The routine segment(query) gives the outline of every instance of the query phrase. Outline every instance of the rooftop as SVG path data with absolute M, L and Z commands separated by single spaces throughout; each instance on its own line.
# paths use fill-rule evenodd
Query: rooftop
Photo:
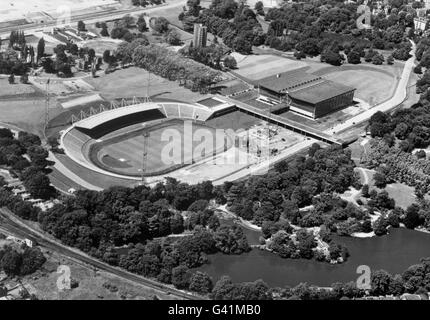
M 287 90 L 295 88 L 309 83 L 318 81 L 323 79 L 318 76 L 304 72 L 303 68 L 295 70 L 291 71 L 282 73 L 264 78 L 258 81 L 258 84 L 263 87 L 276 92 L 280 92 L 283 90 Z
M 355 88 L 347 86 L 342 84 L 327 80 L 316 83 L 314 85 L 302 88 L 295 91 L 289 92 L 289 94 L 292 98 L 314 104 L 318 103 L 348 92 L 355 90 Z

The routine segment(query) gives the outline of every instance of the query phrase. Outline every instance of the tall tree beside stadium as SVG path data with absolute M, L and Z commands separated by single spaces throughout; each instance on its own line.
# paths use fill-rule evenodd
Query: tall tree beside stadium
M 39 59 L 44 55 L 45 51 L 45 42 L 43 38 L 41 38 L 38 43 L 37 50 L 37 60 L 41 60 Z

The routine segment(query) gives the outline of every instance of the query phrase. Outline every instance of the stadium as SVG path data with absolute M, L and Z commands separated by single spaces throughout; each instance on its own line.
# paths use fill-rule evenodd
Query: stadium
M 194 105 L 183 103 L 165 102 L 161 103 L 145 102 L 107 109 L 76 121 L 68 128 L 62 132 L 60 144 L 67 156 L 80 165 L 97 172 L 118 177 L 139 180 L 144 176 L 155 176 L 165 174 L 184 166 L 228 150 L 234 142 L 227 138 L 222 145 L 212 142 L 213 149 L 204 150 L 197 155 L 194 151 L 200 141 L 187 142 L 185 137 L 186 123 L 193 123 L 190 127 L 192 138 L 199 131 L 206 130 L 214 138 L 216 129 L 205 122 L 212 117 L 216 109 L 211 109 L 201 105 Z M 177 141 L 170 141 L 163 138 L 163 134 L 169 132 L 177 132 L 184 138 L 180 154 L 176 156 L 171 163 L 166 163 L 161 158 L 163 148 L 170 143 L 177 143 Z
M 112 186 L 118 179 L 130 181 L 133 185 L 143 181 L 151 185 L 162 181 L 168 176 L 189 183 L 195 183 L 206 180 L 210 180 L 217 184 L 239 175 L 248 175 L 249 171 L 267 161 L 269 157 L 282 158 L 282 153 L 288 151 L 292 146 L 304 147 L 315 141 L 296 132 L 280 127 L 239 111 L 237 105 L 215 96 L 195 103 L 173 102 L 142 102 L 134 101 L 130 103 L 111 104 L 111 107 L 101 106 L 99 110 L 90 109 L 88 114 L 81 113 L 80 117 L 72 116 L 72 124 L 60 131 L 60 147 L 64 150 L 65 156 L 75 164 L 70 166 L 70 161 L 66 161 L 66 166 L 80 168 L 76 174 L 89 182 L 95 177 L 102 175 L 112 180 Z M 168 162 L 163 156 L 166 152 L 179 146 L 180 153 L 168 154 Z M 211 139 L 210 143 L 203 144 Z

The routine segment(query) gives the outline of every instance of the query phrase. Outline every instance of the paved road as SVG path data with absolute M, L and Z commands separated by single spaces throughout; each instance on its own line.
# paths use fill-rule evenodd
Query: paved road
M 68 247 L 34 229 L 15 216 L 11 211 L 5 208 L 0 208 L 0 228 L 5 230 L 20 237 L 24 237 L 34 241 L 38 244 L 50 250 L 55 251 L 71 259 L 84 264 L 90 265 L 100 270 L 113 274 L 126 280 L 140 284 L 159 291 L 164 295 L 168 292 L 170 292 L 172 296 L 179 299 L 196 300 L 200 300 L 205 299 L 205 297 L 183 292 L 157 282 L 129 272 L 119 268 L 111 266 L 92 257 L 74 248 Z
M 327 134 L 336 134 L 352 127 L 370 119 L 373 114 L 379 111 L 386 112 L 396 107 L 402 103 L 407 97 L 407 90 L 409 78 L 412 71 L 414 67 L 415 61 L 415 55 L 416 45 L 411 40 L 412 46 L 412 50 L 410 51 L 411 57 L 406 61 L 401 77 L 399 81 L 395 92 L 393 96 L 388 100 L 372 108 L 357 115 L 338 125 L 333 128 L 323 131 Z

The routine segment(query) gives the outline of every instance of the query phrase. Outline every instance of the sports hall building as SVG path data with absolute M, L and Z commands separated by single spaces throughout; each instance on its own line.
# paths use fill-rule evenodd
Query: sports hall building
M 300 69 L 264 78 L 258 81 L 257 84 L 260 94 L 281 101 L 288 101 L 290 110 L 310 118 L 315 119 L 323 116 L 353 104 L 354 93 L 356 89 L 345 85 L 324 79 L 322 77 L 307 73 Z

